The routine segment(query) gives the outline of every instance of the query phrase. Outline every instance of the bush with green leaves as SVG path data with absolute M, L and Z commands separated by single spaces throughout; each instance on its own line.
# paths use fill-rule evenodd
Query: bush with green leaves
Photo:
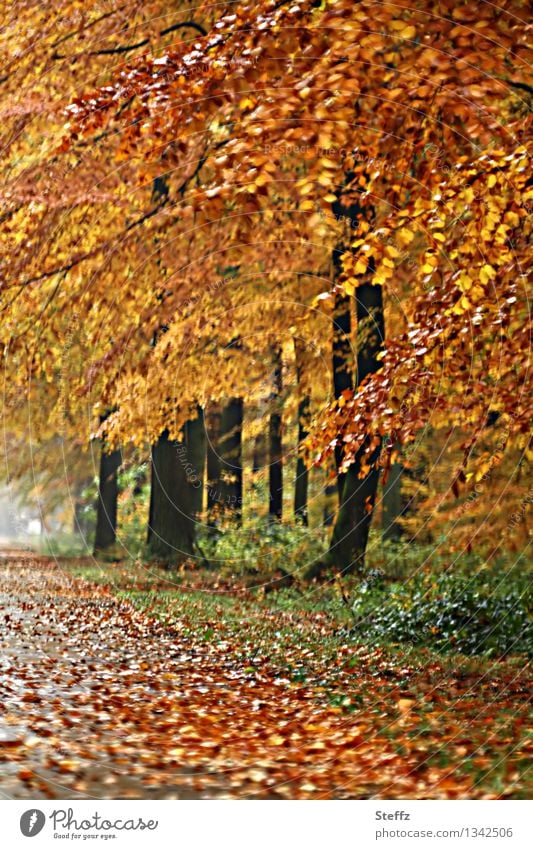
M 352 596 L 352 608 L 356 623 L 350 630 L 353 636 L 382 643 L 397 643 L 429 646 L 438 650 L 497 656 L 509 654 L 533 654 L 533 626 L 530 587 L 526 577 L 515 576 L 502 578 L 495 574 L 481 571 L 468 577 L 463 574 L 426 572 L 401 583 L 386 584 L 383 574 L 372 575 L 357 588 Z
M 241 528 L 231 524 L 218 528 L 200 527 L 198 540 L 200 549 L 212 567 L 238 575 L 251 574 L 260 576 L 263 580 L 276 573 L 299 575 L 309 563 L 323 555 L 326 544 L 324 529 L 309 529 L 300 524 L 284 524 L 261 517 L 249 526 Z

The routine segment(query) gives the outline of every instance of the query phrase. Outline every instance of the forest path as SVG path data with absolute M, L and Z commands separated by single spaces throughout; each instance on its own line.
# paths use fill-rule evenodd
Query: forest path
M 238 647 L 216 634 L 211 641 L 196 640 L 188 629 L 166 628 L 107 590 L 76 577 L 46 558 L 11 551 L 0 556 L 0 795 L 5 798 L 420 798 L 494 797 L 476 777 L 504 759 L 510 793 L 522 758 L 517 732 L 526 722 L 527 685 L 514 667 L 508 679 L 451 675 L 436 664 L 423 669 L 393 668 L 384 662 L 371 665 L 349 644 L 339 649 L 335 695 L 341 682 L 345 697 L 332 699 L 327 669 L 322 669 L 323 680 L 302 681 L 281 673 L 267 656 L 252 663 Z M 505 695 L 517 698 L 511 715 L 500 703 Z M 243 622 L 243 634 L 250 641 L 252 624 Z M 302 629 L 302 654 L 311 653 Z
M 54 563 L 31 554 L 5 550 L 0 555 L 0 704 L 0 795 L 5 798 L 84 798 L 88 797 L 153 798 L 172 796 L 198 798 L 194 788 L 181 787 L 178 776 L 182 770 L 176 769 L 169 784 L 158 780 L 157 741 L 153 743 L 154 755 L 148 759 L 151 738 L 157 737 L 166 699 L 173 686 L 163 681 L 175 663 L 168 657 L 172 642 L 126 604 L 113 599 L 106 591 L 73 579 Z

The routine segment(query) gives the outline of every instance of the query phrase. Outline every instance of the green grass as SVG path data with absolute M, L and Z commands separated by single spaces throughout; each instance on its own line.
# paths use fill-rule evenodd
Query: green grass
M 277 586 L 275 568 L 265 575 L 247 567 L 238 569 L 228 562 L 219 569 L 194 569 L 171 572 L 153 565 L 130 561 L 116 565 L 84 559 L 71 566 L 76 573 L 90 581 L 109 584 L 117 594 L 170 625 L 178 616 L 202 636 L 202 628 L 208 637 L 212 623 L 222 624 L 231 636 L 242 628 L 244 621 L 252 621 L 258 630 L 297 616 L 302 623 L 323 619 L 328 640 L 335 642 L 366 643 L 405 650 L 427 648 L 441 654 L 483 655 L 496 658 L 511 655 L 532 655 L 533 641 L 532 600 L 528 575 L 516 570 L 507 575 L 480 567 L 473 571 L 420 568 L 408 581 L 391 580 L 383 570 L 370 569 L 363 580 L 354 577 L 344 578 L 341 589 L 338 580 L 308 585 L 298 581 L 291 587 Z
M 411 543 L 383 544 L 378 533 L 371 533 L 364 576 L 346 576 L 341 581 L 331 574 L 319 583 L 305 583 L 301 578 L 309 564 L 322 555 L 327 545 L 327 530 L 258 520 L 245 522 L 241 529 L 231 525 L 215 529 L 201 527 L 198 544 L 210 567 L 165 571 L 143 559 L 139 541 L 128 550 L 139 551 L 139 560 L 128 559 L 127 549 L 118 542 L 98 565 L 91 557 L 79 562 L 80 575 L 97 582 L 111 582 L 121 594 L 169 623 L 178 609 L 200 621 L 221 617 L 228 628 L 244 611 L 255 620 L 275 615 L 322 616 L 340 641 L 406 648 L 426 647 L 441 654 L 483 655 L 496 658 L 508 655 L 532 656 L 533 650 L 531 571 L 524 559 L 510 554 L 488 564 L 477 553 L 449 555 L 443 541 L 424 546 Z M 45 552 L 61 557 L 88 555 L 80 537 L 49 538 Z M 292 586 L 286 586 L 287 575 L 292 576 Z M 110 563 L 124 558 L 116 569 Z

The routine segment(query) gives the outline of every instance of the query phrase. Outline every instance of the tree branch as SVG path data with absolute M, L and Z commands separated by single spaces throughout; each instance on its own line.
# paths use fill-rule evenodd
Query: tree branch
M 137 43 L 130 45 L 120 46 L 115 48 L 111 48 L 94 51 L 89 51 L 86 55 L 94 56 L 103 55 L 107 55 L 120 54 L 132 51 L 149 44 L 150 39 L 148 37 Z
M 533 87 L 523 82 L 510 80 L 510 79 L 500 76 L 496 76 L 497 79 L 502 82 L 511 87 L 519 89 L 524 91 L 530 94 L 533 94 Z
M 170 26 L 160 32 L 160 36 L 166 35 L 178 29 L 183 28 L 192 28 L 197 30 L 202 36 L 207 36 L 207 31 L 199 24 L 193 21 L 185 21 Z
M 526 92 L 533 95 L 533 87 L 525 83 L 521 82 L 517 82 L 510 80 L 505 80 L 506 83 L 512 87 L 517 88 Z
M 150 43 L 150 37 L 146 38 L 134 44 L 121 46 L 82 53 L 71 56 L 62 55 L 56 52 L 50 57 L 54 60 L 70 59 L 74 60 L 86 55 L 91 56 L 106 55 L 123 54 L 140 48 Z M 191 28 L 196 30 L 203 36 L 207 36 L 207 31 L 199 24 L 193 21 L 186 21 L 174 24 L 160 31 L 159 35 L 162 36 L 166 35 L 181 28 Z

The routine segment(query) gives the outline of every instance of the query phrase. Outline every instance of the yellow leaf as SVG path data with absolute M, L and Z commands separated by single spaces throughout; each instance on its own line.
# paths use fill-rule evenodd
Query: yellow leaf
M 268 776 L 268 775 L 264 770 L 260 769 L 250 769 L 246 774 L 249 779 L 255 783 L 260 783 L 264 781 Z
M 469 294 L 471 299 L 475 302 L 478 302 L 482 300 L 486 297 L 486 293 L 484 289 L 480 286 L 474 285 Z
M 400 19 L 390 21 L 390 25 L 391 29 L 397 32 L 400 37 L 407 39 L 413 39 L 416 34 L 416 28 L 412 25 L 407 24 L 406 21 Z
M 384 259 L 379 269 L 380 278 L 384 281 L 392 277 L 393 273 L 394 266 L 388 268 L 388 266 Z M 374 278 L 371 282 L 375 284 L 377 280 Z M 392 261 L 386 261 L 390 263 Z
M 409 244 L 414 238 L 414 233 L 410 229 L 406 228 L 401 228 L 396 235 L 397 240 L 401 246 L 405 246 Z
M 65 759 L 58 762 L 60 763 L 58 764 L 60 772 L 69 773 L 76 772 L 80 767 L 80 762 L 73 760 Z
M 466 272 L 462 272 L 458 280 L 458 287 L 464 292 L 469 291 L 472 287 L 473 283 L 471 279 Z
M 520 219 L 517 213 L 513 212 L 514 211 L 510 211 L 505 214 L 504 218 L 506 223 L 512 227 L 517 227 L 520 223 Z
M 492 266 L 488 264 L 484 264 L 481 269 L 479 276 L 481 281 L 483 285 L 486 285 L 488 282 L 496 277 L 496 272 Z
M 307 747 L 307 750 L 311 752 L 324 750 L 326 747 L 325 743 L 322 741 L 316 740 Z
M 390 25 L 391 29 L 395 30 L 403 38 L 409 39 L 413 39 L 416 34 L 416 30 L 415 26 L 407 24 L 404 20 L 399 19 L 397 20 L 391 20 Z
M 183 748 L 178 747 L 167 750 L 167 754 L 172 757 L 177 758 L 181 757 L 184 755 L 186 750 Z

